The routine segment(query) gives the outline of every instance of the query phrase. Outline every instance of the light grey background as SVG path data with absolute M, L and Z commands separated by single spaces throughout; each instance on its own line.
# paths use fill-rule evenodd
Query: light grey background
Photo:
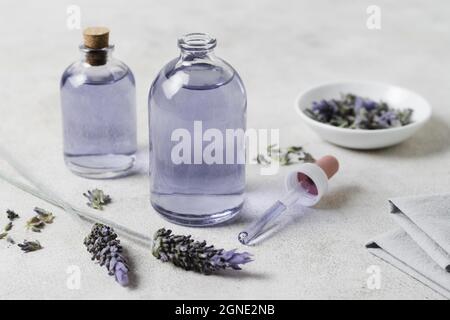
M 256 260 L 239 273 L 207 277 L 166 265 L 152 257 L 150 251 L 123 240 L 132 262 L 136 286 L 123 289 L 99 267 L 93 263 L 81 242 L 91 227 L 0 181 L 0 226 L 8 222 L 2 212 L 8 208 L 16 210 L 21 216 L 11 234 L 17 240 L 38 239 L 46 249 L 26 254 L 0 240 L 0 298 L 165 298 L 185 299 L 208 298 L 282 298 L 435 299 L 441 296 L 390 266 L 370 255 L 363 246 L 368 239 L 393 227 L 388 211 L 387 199 L 391 197 L 449 191 L 450 83 L 448 1 L 433 1 L 432 5 L 424 1 L 321 1 L 229 0 L 179 1 L 23 1 L 3 0 L 0 5 L 0 143 L 20 159 L 44 181 L 68 200 L 82 206 L 85 201 L 81 194 L 89 188 L 101 187 L 114 198 L 114 203 L 99 214 L 150 235 L 163 225 L 179 233 L 191 233 L 199 240 L 206 239 L 217 246 L 252 251 Z M 316 157 L 329 153 L 337 156 L 342 162 L 341 172 L 333 179 L 330 192 L 315 210 L 292 209 L 281 221 L 283 227 L 263 243 L 250 249 L 240 246 L 235 237 L 245 224 L 253 220 L 282 193 L 285 168 L 277 176 L 261 177 L 257 167 L 248 167 L 247 201 L 241 217 L 232 224 L 214 228 L 192 229 L 171 225 L 159 217 L 149 206 L 146 169 L 147 127 L 147 93 L 152 80 L 163 65 L 178 54 L 176 39 L 182 34 L 197 31 L 212 33 L 218 40 L 217 54 L 229 61 L 240 72 L 248 92 L 248 126 L 255 128 L 280 128 L 282 145 L 302 145 Z M 59 79 L 65 67 L 79 57 L 78 45 L 81 41 L 81 31 L 66 29 L 66 9 L 69 4 L 78 4 L 82 11 L 82 26 L 105 25 L 111 29 L 111 41 L 116 44 L 115 56 L 126 62 L 135 73 L 137 84 L 141 173 L 124 179 L 109 181 L 90 181 L 72 175 L 63 165 L 59 96 Z M 362 152 L 343 149 L 324 142 L 301 123 L 293 108 L 293 101 L 298 92 L 316 84 L 339 79 L 380 81 L 401 85 L 424 95 L 434 108 L 432 120 L 414 137 L 401 145 L 380 151 Z M 58 218 L 41 234 L 26 232 L 23 227 L 36 204 L 53 210 Z M 377 31 L 366 29 L 366 7 L 372 4 L 380 5 L 382 12 L 382 29 Z M 377 264 L 381 269 L 381 289 L 368 290 L 366 268 Z M 81 289 L 67 289 L 67 267 L 77 265 L 81 271 Z

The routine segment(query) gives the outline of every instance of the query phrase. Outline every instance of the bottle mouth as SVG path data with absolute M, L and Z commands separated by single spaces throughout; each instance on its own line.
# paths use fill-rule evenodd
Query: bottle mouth
M 213 49 L 216 45 L 216 39 L 213 37 L 205 33 L 190 33 L 185 35 L 178 39 L 178 45 L 181 49 L 191 51 L 202 51 L 209 50 Z

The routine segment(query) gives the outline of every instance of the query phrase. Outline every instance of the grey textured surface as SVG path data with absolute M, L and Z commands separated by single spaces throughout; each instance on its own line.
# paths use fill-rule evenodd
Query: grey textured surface
M 379 236 L 366 245 L 370 252 L 397 267 L 450 299 L 450 274 L 447 270 L 450 264 L 450 256 L 447 249 L 450 243 L 450 194 L 441 194 L 437 195 L 405 197 L 390 199 L 392 205 L 391 214 L 399 228 Z
M 248 168 L 247 202 L 240 218 L 229 225 L 214 228 L 190 229 L 171 225 L 163 220 L 150 208 L 148 198 L 148 178 L 145 173 L 147 134 L 146 100 L 149 86 L 162 65 L 178 54 L 175 41 L 180 34 L 193 31 L 205 31 L 215 35 L 218 41 L 217 53 L 229 61 L 240 73 L 246 85 L 249 99 L 248 126 L 258 128 L 281 128 L 282 145 L 303 144 L 313 155 L 334 154 L 342 161 L 341 172 L 334 178 L 329 195 L 313 210 L 292 209 L 281 221 L 281 228 L 263 243 L 251 249 L 256 261 L 239 273 L 206 277 L 174 268 L 154 259 L 147 251 L 125 240 L 136 276 L 134 287 L 126 289 L 120 287 L 100 268 L 91 262 L 81 242 L 91 228 L 55 208 L 56 221 L 41 234 L 25 232 L 23 224 L 35 205 L 48 206 L 0 181 L 0 213 L 7 208 L 15 209 L 23 218 L 17 222 L 13 234 L 15 240 L 38 238 L 46 249 L 26 255 L 0 241 L 0 298 L 249 298 L 440 299 L 440 295 L 368 253 L 364 246 L 368 239 L 392 228 L 394 224 L 388 214 L 388 197 L 443 192 L 449 189 L 450 128 L 448 40 L 450 34 L 447 13 L 450 7 L 447 1 L 435 1 L 432 6 L 422 1 L 377 1 L 382 11 L 382 29 L 374 32 L 366 28 L 368 1 L 298 1 L 238 0 L 222 1 L 135 1 L 124 4 L 108 1 L 67 1 L 49 2 L 3 0 L 0 6 L 0 36 L 2 43 L 0 66 L 0 133 L 1 145 L 5 146 L 70 202 L 84 204 L 83 191 L 100 186 L 114 198 L 114 203 L 101 214 L 148 234 L 165 225 L 178 233 L 188 233 L 222 247 L 243 249 L 236 240 L 237 233 L 276 199 L 282 190 L 284 169 L 277 176 L 260 177 L 256 166 Z M 78 56 L 77 47 L 81 40 L 80 31 L 66 29 L 66 7 L 75 3 L 82 8 L 82 25 L 103 24 L 112 28 L 111 40 L 118 46 L 115 54 L 133 69 L 137 82 L 141 173 L 121 180 L 91 181 L 79 178 L 66 171 L 62 158 L 58 82 L 63 69 Z M 339 79 L 383 81 L 407 87 L 424 95 L 434 108 L 432 120 L 415 136 L 403 144 L 385 150 L 361 152 L 338 148 L 323 141 L 301 123 L 293 108 L 293 100 L 299 91 L 316 84 Z M 380 290 L 368 290 L 366 269 L 372 265 L 380 265 L 382 280 Z M 67 287 L 67 267 L 77 265 L 81 271 L 81 288 L 73 291 Z M 0 215 L 0 224 L 6 223 L 6 217 Z

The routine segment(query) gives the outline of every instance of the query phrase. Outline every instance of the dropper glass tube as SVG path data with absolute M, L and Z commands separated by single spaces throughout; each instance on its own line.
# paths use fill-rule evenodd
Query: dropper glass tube
M 284 212 L 287 208 L 281 201 L 276 201 L 270 208 L 266 210 L 260 219 L 243 231 L 238 234 L 238 240 L 243 244 L 247 245 L 252 240 L 259 236 L 263 231 L 264 227 L 271 221 L 277 218 L 280 214 Z

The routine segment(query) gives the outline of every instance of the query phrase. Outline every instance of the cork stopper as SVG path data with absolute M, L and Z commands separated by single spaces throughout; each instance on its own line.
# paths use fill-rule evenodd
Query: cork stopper
M 89 27 L 84 30 L 83 34 L 84 40 L 84 45 L 89 48 L 94 49 L 100 49 L 108 47 L 109 43 L 109 29 L 105 27 Z
M 108 48 L 109 44 L 109 29 L 105 27 L 88 27 L 83 31 L 84 45 L 87 48 L 95 50 L 86 53 L 86 62 L 93 66 L 98 66 L 105 65 L 107 61 L 107 51 L 102 49 Z

